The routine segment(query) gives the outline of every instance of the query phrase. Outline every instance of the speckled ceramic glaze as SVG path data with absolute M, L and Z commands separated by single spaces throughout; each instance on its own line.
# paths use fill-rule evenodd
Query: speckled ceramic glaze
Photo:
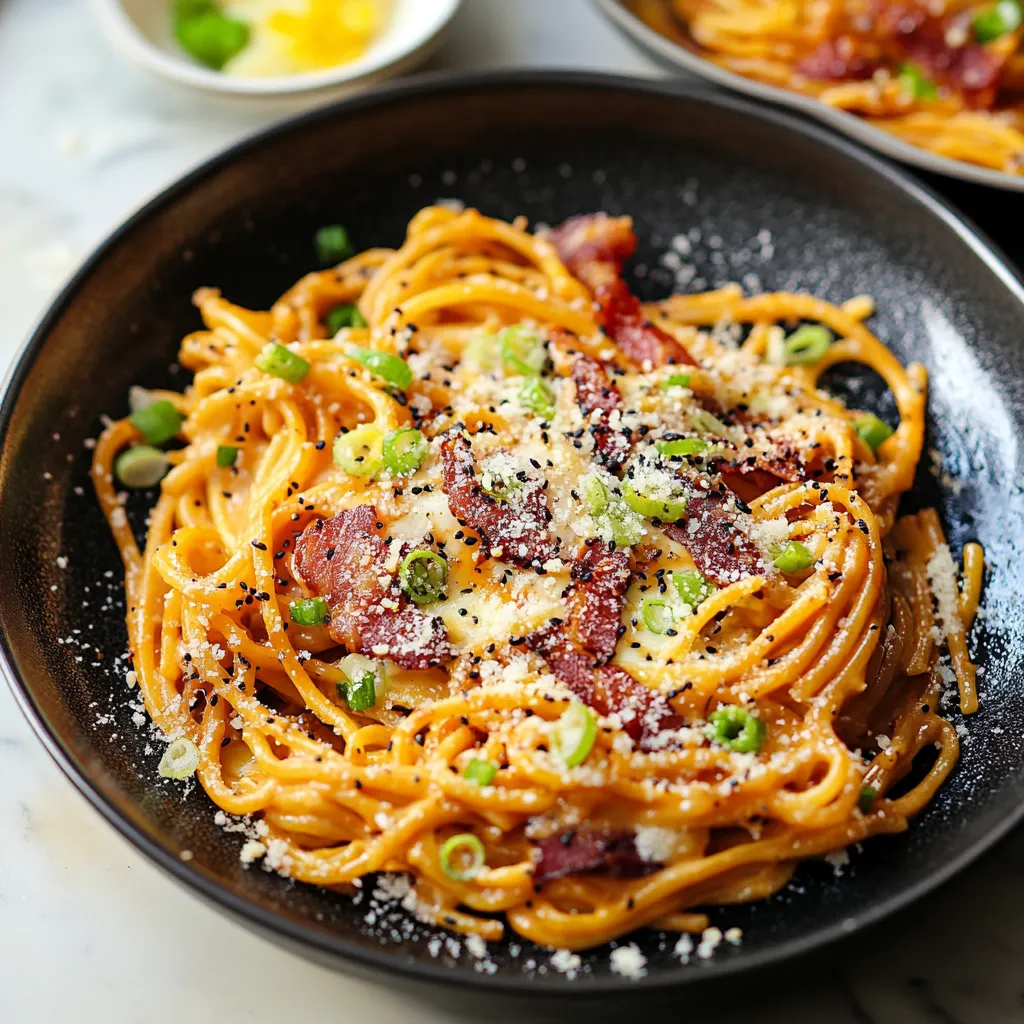
M 728 977 L 822 946 L 925 892 L 975 856 L 1018 818 L 1024 796 L 1022 664 L 1024 621 L 1017 592 L 1022 538 L 1019 448 L 1024 437 L 1024 291 L 999 258 L 946 207 L 896 172 L 824 132 L 741 100 L 697 95 L 674 86 L 598 77 L 522 74 L 404 84 L 308 115 L 227 153 L 166 192 L 127 224 L 91 259 L 49 312 L 15 371 L 2 408 L 3 446 L 0 467 L 0 635 L 16 693 L 53 755 L 104 815 L 167 871 L 244 922 L 326 963 L 485 990 L 603 999 L 678 985 L 713 987 Z M 287 881 L 239 862 L 239 838 L 215 827 L 213 806 L 202 792 L 157 779 L 158 750 L 145 754 L 146 732 L 133 725 L 124 680 L 106 668 L 126 643 L 118 555 L 89 489 L 87 438 L 97 435 L 101 413 L 124 414 L 129 384 L 184 386 L 188 376 L 173 365 L 180 337 L 201 324 L 189 296 L 198 285 L 213 284 L 238 303 L 261 309 L 315 264 L 312 234 L 324 223 L 344 222 L 358 247 L 400 244 L 410 215 L 439 198 L 455 198 L 505 219 L 524 213 L 533 225 L 596 209 L 633 214 L 642 245 L 630 273 L 643 298 L 662 297 L 680 280 L 692 289 L 739 279 L 751 288 L 807 290 L 836 302 L 870 292 L 879 304 L 873 327 L 903 360 L 922 360 L 932 373 L 928 447 L 937 450 L 948 478 L 942 490 L 924 463 L 911 504 L 940 503 L 954 549 L 978 537 L 990 555 L 983 621 L 977 633 L 983 710 L 962 726 L 964 759 L 937 799 L 905 835 L 869 841 L 839 877 L 831 865 L 804 864 L 784 892 L 760 904 L 713 911 L 715 924 L 743 928 L 743 944 L 721 947 L 712 959 L 682 966 L 672 955 L 672 941 L 649 933 L 635 938 L 648 958 L 648 977 L 630 983 L 610 973 L 607 947 L 585 955 L 580 979 L 524 969 L 526 960 L 549 961 L 544 951 L 492 946 L 493 975 L 470 957 L 430 956 L 424 931 L 401 938 L 401 914 L 371 928 L 349 898 Z M 855 389 L 883 413 L 890 408 L 869 378 L 855 375 L 834 385 Z M 140 530 L 152 495 L 133 498 L 128 513 Z

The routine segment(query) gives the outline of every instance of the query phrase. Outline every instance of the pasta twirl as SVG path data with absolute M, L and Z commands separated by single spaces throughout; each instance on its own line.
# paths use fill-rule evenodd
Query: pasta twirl
M 490 940 L 509 929 L 552 948 L 588 948 L 642 927 L 701 930 L 707 906 L 764 897 L 785 884 L 797 862 L 899 829 L 927 803 L 957 761 L 957 733 L 937 710 L 944 678 L 957 678 L 964 713 L 978 703 L 965 638 L 978 603 L 983 560 L 977 545 L 967 546 L 962 589 L 935 513 L 895 518 L 921 453 L 927 374 L 917 363 L 905 370 L 864 324 L 874 307 L 862 296 L 838 307 L 802 294 L 744 295 L 736 285 L 641 307 L 620 274 L 636 242 L 628 218 L 586 215 L 540 235 L 471 211 L 428 208 L 414 218 L 400 250 L 373 249 L 299 282 L 264 313 L 238 308 L 210 288 L 195 296 L 205 327 L 183 339 L 179 358 L 195 375 L 185 393 L 152 393 L 131 418 L 112 423 L 96 444 L 93 483 L 124 558 L 132 661 L 150 716 L 175 744 L 170 775 L 185 764 L 220 809 L 260 823 L 246 855 L 308 884 L 346 888 L 373 871 L 407 872 L 413 887 L 405 902 L 421 919 Z M 123 451 L 178 431 L 141 551 L 126 524 L 117 489 Z M 895 428 L 820 391 L 816 381 L 831 364 L 853 360 L 872 366 L 891 387 L 900 415 Z M 938 753 L 924 777 L 896 788 L 925 747 Z

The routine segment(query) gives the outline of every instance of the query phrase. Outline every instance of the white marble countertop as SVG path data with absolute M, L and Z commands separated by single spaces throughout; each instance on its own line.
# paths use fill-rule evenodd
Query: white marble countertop
M 69 1020 L 121 1024 L 290 1021 L 295 992 L 300 992 L 303 1024 L 325 1021 L 438 1022 L 454 1018 L 384 988 L 340 977 L 279 950 L 220 916 L 168 881 L 111 830 L 59 774 L 0 684 L 0 1017 L 7 1024 Z M 88 16 L 84 0 L 0 0 L 0 367 L 5 369 L 52 293 L 83 255 L 134 207 L 200 160 L 272 119 L 273 114 L 219 105 L 138 73 L 107 48 Z M 757 999 L 756 1019 L 804 1024 L 997 1024 L 1024 1021 L 1024 833 L 1020 832 L 940 893 L 892 920 L 833 970 Z M 585 0 L 468 0 L 433 68 L 533 65 L 584 67 L 648 74 L 655 71 L 607 29 Z M 217 950 L 217 970 L 197 970 L 197 950 Z M 721 1024 L 751 1020 L 749 1012 L 715 1014 Z M 275 980 L 250 992 L 238 981 L 245 976 Z

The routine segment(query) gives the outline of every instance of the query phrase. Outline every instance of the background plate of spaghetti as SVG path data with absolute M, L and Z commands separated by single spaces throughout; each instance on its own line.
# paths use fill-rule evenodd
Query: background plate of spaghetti
M 865 3 L 855 0 L 824 3 L 747 0 L 736 5 L 700 0 L 593 0 L 610 21 L 663 66 L 805 113 L 888 155 L 934 172 L 1005 189 L 1024 190 L 1024 120 L 1019 81 L 1024 59 L 1018 52 L 1022 9 L 1017 0 L 1000 3 Z
M 0 471 L 1 638 L 16 694 L 54 756 L 103 814 L 168 872 L 243 921 L 327 963 L 494 991 L 581 995 L 717 981 L 839 938 L 930 889 L 977 854 L 1019 818 L 1024 790 L 1019 464 L 1024 424 L 1021 284 L 988 245 L 929 193 L 842 141 L 748 102 L 611 78 L 522 74 L 407 83 L 302 117 L 234 149 L 174 186 L 125 225 L 84 267 L 38 328 L 5 393 Z

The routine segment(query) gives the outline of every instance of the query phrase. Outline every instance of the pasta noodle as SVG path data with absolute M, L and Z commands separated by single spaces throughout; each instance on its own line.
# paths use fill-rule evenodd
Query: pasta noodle
M 1024 151 L 1024 107 L 1021 103 L 1024 58 L 1019 51 L 1023 10 L 1018 0 L 1002 3 L 943 0 L 930 4 L 912 0 L 700 0 L 629 0 L 629 6 L 651 27 L 718 66 L 767 84 L 797 92 L 858 116 L 913 145 L 945 157 L 1012 174 L 1021 174 Z
M 866 326 L 874 304 L 860 296 L 839 307 L 800 293 L 745 296 L 737 285 L 640 307 L 619 274 L 635 243 L 628 218 L 583 216 L 547 233 L 437 206 L 417 213 L 400 250 L 373 249 L 303 278 L 266 312 L 244 310 L 207 288 L 194 296 L 205 327 L 183 339 L 179 360 L 195 374 L 187 391 L 144 394 L 131 417 L 110 423 L 95 447 L 93 483 L 124 560 L 132 663 L 150 716 L 172 743 L 161 769 L 176 778 L 193 770 L 216 807 L 254 826 L 242 855 L 300 881 L 349 891 L 371 872 L 406 872 L 413 884 L 404 904 L 422 920 L 493 941 L 512 930 L 549 948 L 589 948 L 644 926 L 700 931 L 710 905 L 763 898 L 785 885 L 797 863 L 880 833 L 898 832 L 927 804 L 958 760 L 957 734 L 938 708 L 945 679 L 957 679 L 963 713 L 978 707 L 965 637 L 978 605 L 984 559 L 978 545 L 967 545 L 961 587 L 935 512 L 895 518 L 922 451 L 927 373 L 918 363 L 904 369 Z M 853 360 L 875 369 L 890 387 L 900 414 L 895 430 L 816 387 L 828 367 Z M 167 461 L 141 551 L 122 511 L 128 456 Z M 918 753 L 935 748 L 935 762 L 911 776 Z M 153 452 L 174 432 L 185 446 Z

